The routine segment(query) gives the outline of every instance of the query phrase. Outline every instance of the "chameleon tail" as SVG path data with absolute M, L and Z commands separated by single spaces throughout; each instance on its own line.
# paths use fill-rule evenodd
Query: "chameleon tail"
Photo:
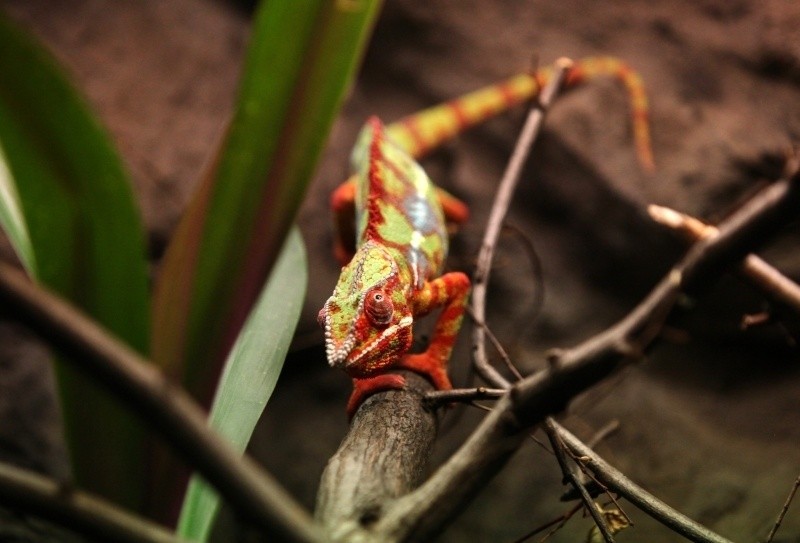
M 600 76 L 612 76 L 617 78 L 626 88 L 631 106 L 631 111 L 633 135 L 637 156 L 642 167 L 648 173 L 655 170 L 649 127 L 649 109 L 648 100 L 643 80 L 640 74 L 623 61 L 615 57 L 607 56 L 585 58 L 576 62 L 568 75 L 565 86 L 571 88 L 584 82 Z M 552 75 L 553 67 L 543 69 L 544 73 L 540 80 L 543 86 Z
M 553 67 L 545 67 L 531 74 L 519 74 L 499 83 L 472 92 L 446 103 L 435 106 L 404 118 L 388 126 L 386 134 L 415 158 L 420 158 L 450 139 L 472 127 L 534 97 L 552 76 Z M 613 57 L 588 57 L 575 62 L 566 81 L 566 87 L 572 87 L 588 79 L 600 76 L 612 76 L 617 78 L 626 86 L 632 105 L 633 131 L 638 157 L 645 171 L 653 171 L 653 158 L 650 141 L 647 98 L 641 76 L 622 61 Z

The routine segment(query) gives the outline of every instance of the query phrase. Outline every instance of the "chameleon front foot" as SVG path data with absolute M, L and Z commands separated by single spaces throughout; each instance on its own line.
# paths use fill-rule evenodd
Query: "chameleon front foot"
M 393 369 L 405 369 L 421 375 L 429 380 L 437 390 L 450 390 L 453 388 L 446 370 L 447 363 L 447 359 L 440 359 L 427 352 L 417 354 L 405 355 Z
M 353 380 L 354 387 L 347 404 L 347 414 L 349 419 L 351 419 L 363 401 L 373 394 L 390 390 L 399 390 L 404 388 L 405 384 L 405 380 L 401 375 L 393 374 L 385 374 L 367 378 L 358 378 Z

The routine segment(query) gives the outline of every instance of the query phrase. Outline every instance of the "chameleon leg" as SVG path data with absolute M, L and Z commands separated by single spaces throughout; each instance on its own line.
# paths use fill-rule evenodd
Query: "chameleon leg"
M 401 375 L 393 374 L 383 374 L 374 377 L 353 379 L 353 390 L 347 404 L 346 410 L 349 419 L 352 418 L 360 405 L 368 396 L 381 392 L 389 390 L 396 390 L 404 388 L 405 384 L 405 380 Z
M 460 200 L 441 188 L 436 187 L 436 195 L 442 207 L 446 222 L 456 225 L 466 222 L 469 216 L 469 211 L 467 205 Z
M 426 314 L 439 307 L 443 307 L 436 324 L 430 344 L 424 353 L 405 355 L 395 367 L 409 370 L 427 376 L 438 390 L 448 390 L 452 388 L 447 372 L 447 366 L 457 334 L 460 328 L 469 292 L 470 282 L 468 277 L 460 272 L 451 272 L 426 283 L 422 290 L 414 296 L 415 316 Z
M 330 205 L 334 213 L 335 229 L 334 252 L 335 256 L 342 266 L 346 265 L 352 258 L 355 253 L 355 194 L 356 188 L 355 177 L 351 177 L 340 185 L 331 195 Z

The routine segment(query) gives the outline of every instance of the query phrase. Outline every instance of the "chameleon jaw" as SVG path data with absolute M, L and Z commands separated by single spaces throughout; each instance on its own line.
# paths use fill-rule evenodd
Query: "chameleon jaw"
M 342 367 L 347 373 L 368 374 L 377 369 L 381 369 L 364 360 L 369 358 L 374 354 L 376 349 L 380 349 L 387 339 L 397 336 L 405 329 L 411 327 L 414 318 L 410 315 L 403 318 L 397 323 L 387 327 L 381 331 L 380 335 L 372 340 L 356 353 L 353 352 L 357 342 L 355 336 L 350 335 L 341 343 L 337 345 L 332 341 L 326 328 L 326 354 L 330 367 Z

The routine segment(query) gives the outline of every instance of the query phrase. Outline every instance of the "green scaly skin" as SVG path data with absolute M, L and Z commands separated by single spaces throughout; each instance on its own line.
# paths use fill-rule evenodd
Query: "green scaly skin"
M 422 169 L 405 151 L 386 138 L 380 121 L 374 118 L 366 124 L 352 158 L 359 174 L 337 190 L 333 197 L 334 207 L 340 211 L 353 203 L 356 211 L 357 241 L 354 254 L 349 254 L 344 240 L 337 251 L 344 265 L 334 292 L 320 312 L 319 321 L 325 331 L 327 359 L 331 366 L 341 368 L 354 378 L 355 388 L 347 407 L 351 415 L 368 395 L 382 390 L 402 388 L 404 379 L 390 370 L 407 369 L 424 375 L 439 389 L 452 389 L 446 370 L 453 343 L 461 323 L 469 288 L 469 279 L 461 272 L 442 273 L 448 243 L 443 209 L 436 189 Z M 414 320 L 438 308 L 442 308 L 430 344 L 423 354 L 407 354 L 412 342 Z M 459 222 L 467 217 L 467 211 L 464 205 L 451 197 L 445 199 L 448 217 Z

